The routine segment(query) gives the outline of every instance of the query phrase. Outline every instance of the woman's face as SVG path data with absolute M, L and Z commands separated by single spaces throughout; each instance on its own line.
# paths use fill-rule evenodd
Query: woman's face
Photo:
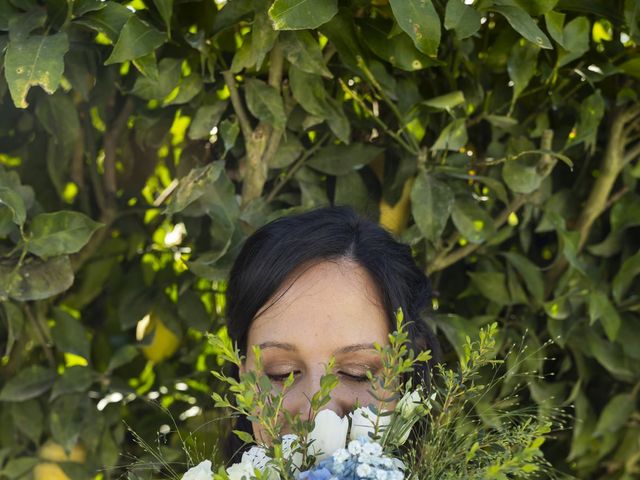
M 248 332 L 247 355 L 243 370 L 255 369 L 255 357 L 252 351 L 253 344 L 259 346 L 262 352 L 264 371 L 277 386 L 293 371 L 295 381 L 284 398 L 284 408 L 294 414 L 299 412 L 302 418 L 308 418 L 310 397 L 319 389 L 320 379 L 330 358 L 335 357 L 334 371 L 341 383 L 332 391 L 331 400 L 325 407 L 344 417 L 357 404 L 365 406 L 376 402 L 370 392 L 370 384 L 366 376 L 367 370 L 377 375 L 382 367 L 374 342 L 384 345 L 388 343 L 389 325 L 376 287 L 367 271 L 355 262 L 344 260 L 320 262 L 294 273 L 273 297 L 279 299 L 269 308 L 264 307 L 257 315 Z M 265 441 L 257 424 L 253 424 L 254 434 L 258 440 Z M 285 293 L 279 298 L 285 288 Z

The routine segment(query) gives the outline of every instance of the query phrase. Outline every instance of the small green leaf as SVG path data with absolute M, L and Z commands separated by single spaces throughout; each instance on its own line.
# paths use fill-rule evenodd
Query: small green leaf
M 2 475 L 10 480 L 16 480 L 22 478 L 33 469 L 40 461 L 40 459 L 33 457 L 20 457 L 10 459 L 4 466 L 0 472 Z
M 220 122 L 219 128 L 219 132 L 224 144 L 224 154 L 228 153 L 234 146 L 239 135 L 240 129 L 238 121 L 230 120 L 231 119 L 226 119 Z
M 441 132 L 438 138 L 430 149 L 434 150 L 450 150 L 457 151 L 466 145 L 468 141 L 467 131 L 464 117 L 453 121 L 446 126 Z
M 329 21 L 338 11 L 338 0 L 275 0 L 269 9 L 269 15 L 276 30 L 291 30 L 314 29 Z
M 23 199 L 19 193 L 8 187 L 0 186 L 0 205 L 6 205 L 11 212 L 12 219 L 14 224 L 21 226 L 23 225 L 26 219 L 26 207 Z
M 482 15 L 470 5 L 466 5 L 463 0 L 449 0 L 446 5 L 444 26 L 448 30 L 454 30 L 456 35 L 460 40 L 474 35 L 480 28 Z
M 34 443 L 38 445 L 43 431 L 44 415 L 42 409 L 38 401 L 34 399 L 26 401 L 12 403 L 10 410 L 16 427 Z
M 282 97 L 276 88 L 260 80 L 252 79 L 246 79 L 245 90 L 248 108 L 253 115 L 260 120 L 278 129 L 283 129 L 285 125 L 286 121 Z
M 459 90 L 453 92 L 429 99 L 422 102 L 423 105 L 436 109 L 441 110 L 450 110 L 462 104 L 464 104 L 465 100 L 464 93 Z
M 64 55 L 70 47 L 66 33 L 62 32 L 48 36 L 31 36 L 25 39 L 17 41 L 10 41 L 6 51 L 4 69 L 7 82 L 15 106 L 19 108 L 27 108 L 26 98 L 30 88 L 37 85 L 41 86 L 47 93 L 53 94 L 60 83 L 64 69 Z
M 218 180 L 223 170 L 224 166 L 222 162 L 214 162 L 209 165 L 191 170 L 186 176 L 181 179 L 173 195 L 170 203 L 165 210 L 166 214 L 171 215 L 180 212 L 204 195 L 207 190 L 211 189 L 213 184 Z
M 243 442 L 249 444 L 253 444 L 255 440 L 254 439 L 252 435 L 244 431 L 237 430 L 233 430 L 233 433 Z
M 411 193 L 411 205 L 413 218 L 424 237 L 433 243 L 437 243 L 446 225 L 453 208 L 455 199 L 454 194 L 449 186 L 426 172 L 420 172 L 413 185 Z
M 53 439 L 59 443 L 66 449 L 70 450 L 77 442 L 85 419 L 87 415 L 88 410 L 92 407 L 91 402 L 85 393 L 79 393 L 64 395 L 56 399 L 51 406 L 49 418 L 49 426 Z
M 593 290 L 589 296 L 589 310 L 590 324 L 594 324 L 598 319 L 602 325 L 609 340 L 613 342 L 616 340 L 621 324 L 621 319 L 619 313 L 610 301 L 606 294 L 600 290 Z
M 319 44 L 312 34 L 306 31 L 297 31 L 293 32 L 284 32 L 281 36 L 281 47 L 285 53 L 287 60 L 301 70 L 310 74 L 321 75 L 329 78 L 333 77 L 332 73 L 326 67 Z
M 605 435 L 607 433 L 616 432 L 625 425 L 635 410 L 635 397 L 630 393 L 617 394 L 607 403 L 598 420 L 593 436 L 598 437 Z
M 6 347 L 4 356 L 9 357 L 16 341 L 19 340 L 22 335 L 24 324 L 24 315 L 21 308 L 16 303 L 9 301 L 3 302 L 4 317 L 7 322 L 7 327 L 8 333 Z
M 614 277 L 612 284 L 612 292 L 614 300 L 618 303 L 620 303 L 629 289 L 635 277 L 640 274 L 640 250 L 633 255 L 625 259 L 621 267 Z
M 512 103 L 516 100 L 525 89 L 536 72 L 538 53 L 540 49 L 537 45 L 522 40 L 516 43 L 512 49 L 507 64 L 508 73 L 513 83 L 513 90 Z
M 499 272 L 470 272 L 469 275 L 473 284 L 480 292 L 483 296 L 499 305 L 507 305 L 511 304 L 511 300 L 506 283 L 506 274 Z
M 118 39 L 120 33 L 127 22 L 134 14 L 133 12 L 123 5 L 112 1 L 102 2 L 102 7 L 96 11 L 92 11 L 85 14 L 80 18 L 76 19 L 73 23 L 85 26 L 106 36 L 111 42 L 115 43 Z
M 30 224 L 30 232 L 31 236 L 28 243 L 28 250 L 44 259 L 56 256 L 75 253 L 85 246 L 95 231 L 104 225 L 94 221 L 82 213 L 74 211 L 59 211 L 52 213 L 45 213 L 37 215 Z
M 476 202 L 468 198 L 458 198 L 455 203 L 452 212 L 452 219 L 454 224 L 462 236 L 472 243 L 482 243 L 495 233 L 495 228 L 492 217 Z
M 410 36 L 418 50 L 432 57 L 436 57 L 437 55 L 441 34 L 441 22 L 431 0 L 390 0 L 391 7 L 396 20 L 402 29 Z
M 563 35 L 564 31 L 564 23 L 566 15 L 562 13 L 554 11 L 549 11 L 545 16 L 545 21 L 548 31 L 551 36 L 558 44 L 564 48 L 564 39 Z
M 173 6 L 174 0 L 152 0 L 158 10 L 164 22 L 170 37 L 171 27 L 171 23 L 173 12 Z
M 563 66 L 580 57 L 589 50 L 589 44 L 591 27 L 589 20 L 585 17 L 581 16 L 573 19 L 564 27 L 562 36 L 563 40 L 562 48 L 558 53 L 558 67 Z
M 52 337 L 59 351 L 70 353 L 80 356 L 88 360 L 90 357 L 90 345 L 88 337 L 88 333 L 80 321 L 61 309 L 55 308 L 53 312 L 53 316 L 56 322 L 51 331 Z
M 209 139 L 212 135 L 212 131 L 218 124 L 228 105 L 228 102 L 224 101 L 218 101 L 214 103 L 202 105 L 197 109 L 189 127 L 187 134 L 190 139 L 195 140 L 200 140 Z
M 76 365 L 66 369 L 58 378 L 55 382 L 53 386 L 50 398 L 50 401 L 54 400 L 60 396 L 72 393 L 82 393 L 87 391 L 93 382 L 97 380 L 98 376 L 93 370 L 85 366 L 80 366 Z M 128 346 L 134 348 L 136 347 Z
M 0 392 L 0 401 L 19 402 L 34 398 L 51 388 L 55 378 L 55 372 L 38 365 L 32 365 L 22 369 L 15 375 L 7 381 Z
M 139 349 L 132 345 L 124 345 L 114 352 L 109 361 L 107 368 L 107 372 L 110 372 L 127 364 L 137 357 L 140 353 Z
M 538 46 L 542 48 L 549 49 L 553 48 L 549 39 L 541 29 L 537 25 L 531 16 L 519 7 L 506 5 L 495 5 L 490 8 L 505 17 L 511 26 L 526 39 Z
M 147 55 L 166 42 L 165 34 L 149 26 L 141 20 L 136 15 L 132 15 L 127 21 L 122 28 L 117 41 L 110 55 L 105 62 L 105 65 L 109 65 L 139 58 Z
M 507 259 L 515 268 L 525 281 L 527 288 L 537 302 L 542 302 L 544 299 L 544 282 L 541 271 L 535 264 L 521 254 L 514 252 L 504 252 L 503 254 Z
M 360 143 L 355 143 L 350 145 L 332 145 L 322 149 L 307 162 L 307 165 L 319 171 L 332 175 L 344 175 L 352 171 L 360 168 L 367 164 L 383 151 L 381 148 L 372 145 Z

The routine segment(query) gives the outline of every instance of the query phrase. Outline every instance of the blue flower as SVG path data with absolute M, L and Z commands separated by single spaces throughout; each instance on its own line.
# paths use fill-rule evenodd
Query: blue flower
M 302 472 L 299 475 L 299 480 L 329 480 L 332 476 L 332 472 L 326 468 L 322 467 Z

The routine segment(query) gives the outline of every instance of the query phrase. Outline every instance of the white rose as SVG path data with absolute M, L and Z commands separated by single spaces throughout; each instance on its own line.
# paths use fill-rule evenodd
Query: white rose
M 183 475 L 182 480 L 210 480 L 213 478 L 212 465 L 211 461 L 206 460 L 195 466 L 191 468 Z
M 253 464 L 247 461 L 245 461 L 238 463 L 234 464 L 226 469 L 228 475 L 230 480 L 248 480 L 255 477 L 255 473 Z M 200 480 L 200 478 L 196 479 L 195 478 L 192 480 Z
M 367 407 L 359 407 L 348 415 L 351 417 L 351 429 L 349 435 L 350 440 L 356 440 L 363 436 L 369 439 L 369 432 L 374 433 L 376 422 L 378 423 L 378 434 L 382 433 L 386 427 L 391 421 L 391 415 L 386 415 L 378 417 L 372 410 Z
M 314 427 L 309 436 L 309 440 L 314 440 L 309 447 L 310 453 L 316 457 L 317 461 L 323 460 L 329 457 L 337 450 L 345 446 L 349 423 L 346 417 L 341 418 L 336 413 L 331 410 L 325 409 L 316 414 Z

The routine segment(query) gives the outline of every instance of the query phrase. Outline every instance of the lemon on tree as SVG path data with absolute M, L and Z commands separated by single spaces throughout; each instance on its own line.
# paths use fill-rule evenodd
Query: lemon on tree
M 41 446 L 38 452 L 38 456 L 41 462 L 36 465 L 33 471 L 34 480 L 70 480 L 58 463 L 59 462 L 68 462 L 83 463 L 86 459 L 86 451 L 83 446 L 76 444 L 68 454 L 61 445 L 50 440 Z
M 176 351 L 180 344 L 180 338 L 162 322 L 159 316 L 153 310 L 138 322 L 136 330 L 136 338 L 139 342 L 150 336 L 150 343 L 142 347 L 142 350 L 147 359 L 157 363 L 162 361 L 172 356 Z

